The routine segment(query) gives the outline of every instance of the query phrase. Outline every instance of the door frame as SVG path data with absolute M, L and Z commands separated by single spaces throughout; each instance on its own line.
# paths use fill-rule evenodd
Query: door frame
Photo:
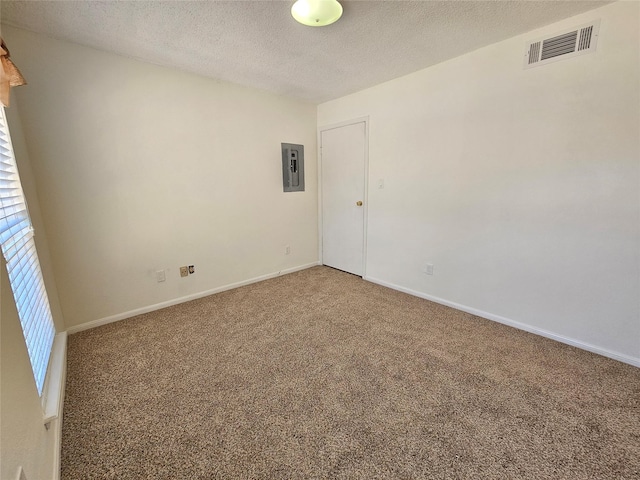
M 317 133 L 317 138 L 318 180 L 318 250 L 319 263 L 323 266 L 323 194 L 322 181 L 323 177 L 322 172 L 322 132 L 360 123 L 364 123 L 365 130 L 364 153 L 364 185 L 363 200 L 364 204 L 363 221 L 363 239 L 362 278 L 366 278 L 367 262 L 367 245 L 368 223 L 369 159 L 369 116 L 364 116 L 337 123 L 319 126 Z

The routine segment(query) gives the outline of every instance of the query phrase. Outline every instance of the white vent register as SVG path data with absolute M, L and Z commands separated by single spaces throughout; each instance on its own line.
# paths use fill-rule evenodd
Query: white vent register
M 524 59 L 524 68 L 530 68 L 588 53 L 595 52 L 598 37 L 600 20 L 596 20 L 587 24 L 562 33 L 534 40 L 527 43 Z

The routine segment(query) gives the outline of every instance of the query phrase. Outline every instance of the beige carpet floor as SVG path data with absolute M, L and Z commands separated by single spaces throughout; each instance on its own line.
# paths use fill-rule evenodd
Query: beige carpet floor
M 62 479 L 640 479 L 640 369 L 363 281 L 357 277 L 325 267 L 313 268 L 69 336 L 68 371 L 63 427 Z

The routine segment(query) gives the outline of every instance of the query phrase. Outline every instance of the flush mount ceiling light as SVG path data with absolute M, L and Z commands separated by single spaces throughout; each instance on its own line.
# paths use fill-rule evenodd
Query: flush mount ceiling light
M 337 21 L 343 13 L 343 9 L 340 3 L 336 0 L 297 0 L 293 5 L 291 9 L 291 13 L 295 20 L 304 25 L 311 26 L 324 26 L 329 25 Z

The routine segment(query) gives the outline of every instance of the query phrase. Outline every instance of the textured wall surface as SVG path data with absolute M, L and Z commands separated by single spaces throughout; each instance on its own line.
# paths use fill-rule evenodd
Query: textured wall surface
M 67 328 L 165 302 L 317 261 L 316 106 L 55 40 L 21 30 L 4 27 L 3 32 L 29 84 L 16 93 L 47 232 L 60 300 Z M 282 189 L 281 142 L 304 144 L 306 148 L 306 192 L 284 193 Z M 195 264 L 196 274 L 181 279 L 178 267 Z M 156 282 L 157 270 L 166 270 L 166 282 Z M 285 255 L 285 245 L 290 245 L 291 255 Z
M 369 207 L 367 277 L 501 319 L 640 364 L 639 250 L 640 240 L 639 184 L 640 132 L 639 3 L 619 2 L 483 49 L 408 76 L 319 106 L 319 126 L 370 115 Z M 527 40 L 565 30 L 602 18 L 597 52 L 524 71 L 521 59 Z M 435 275 L 427 276 L 422 271 L 427 262 L 435 265 Z M 376 189 L 378 178 L 385 181 L 385 189 Z

